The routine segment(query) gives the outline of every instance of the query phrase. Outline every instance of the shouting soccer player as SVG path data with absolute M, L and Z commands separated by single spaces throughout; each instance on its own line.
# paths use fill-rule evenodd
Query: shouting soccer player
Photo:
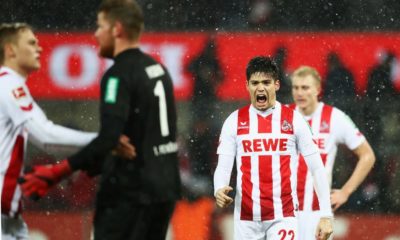
M 214 178 L 214 185 L 216 202 L 219 207 L 226 207 L 234 201 L 228 194 L 232 189 L 229 184 L 232 168 L 236 157 L 237 175 L 237 187 L 234 212 L 234 236 L 236 240 L 267 239 L 298 239 L 298 224 L 296 216 L 297 207 L 296 184 L 297 177 L 296 172 L 298 164 L 298 151 L 302 154 L 316 181 L 316 189 L 319 197 L 321 208 L 317 235 L 319 239 L 327 239 L 332 232 L 332 214 L 329 196 L 329 187 L 325 170 L 317 146 L 313 143 L 312 134 L 307 123 L 299 113 L 279 103 L 276 99 L 276 93 L 279 89 L 278 66 L 267 57 L 255 57 L 248 63 L 246 71 L 247 82 L 247 89 L 250 95 L 251 104 L 234 112 L 226 119 L 221 132 L 218 150 L 219 159 Z

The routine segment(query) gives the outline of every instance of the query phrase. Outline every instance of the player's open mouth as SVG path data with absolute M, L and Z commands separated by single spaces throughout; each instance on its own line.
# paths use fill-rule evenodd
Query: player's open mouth
M 256 94 L 256 99 L 257 103 L 265 103 L 267 100 L 267 96 L 263 94 L 258 94 L 257 96 Z

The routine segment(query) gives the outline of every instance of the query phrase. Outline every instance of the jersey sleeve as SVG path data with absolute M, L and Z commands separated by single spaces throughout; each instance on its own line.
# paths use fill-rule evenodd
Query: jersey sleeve
M 0 99 L 1 109 L 5 115 L 9 116 L 11 120 L 15 126 L 19 126 L 30 118 L 35 117 L 42 117 L 42 111 L 35 102 L 32 97 L 26 85 L 24 84 L 20 84 L 10 79 L 8 85 L 2 86 L 2 89 L 0 91 Z M 8 81 L 8 79 L 3 79 L 4 81 Z
M 334 129 L 333 129 L 332 133 L 337 134 L 337 139 L 335 140 L 339 143 L 344 144 L 351 150 L 353 150 L 362 144 L 365 140 L 365 138 L 351 119 L 350 117 L 343 112 L 337 109 L 334 109 L 334 121 L 338 121 L 332 125 Z
M 222 155 L 236 156 L 236 135 L 237 129 L 236 131 L 237 125 L 238 111 L 235 111 L 226 119 L 223 125 L 220 136 L 219 141 L 219 145 L 217 150 L 217 154 Z
M 318 148 L 314 142 L 313 137 L 310 126 L 309 125 L 303 117 L 298 112 L 294 111 L 294 117 L 293 121 L 294 129 L 294 133 L 296 137 L 296 144 L 298 148 L 298 151 L 305 157 L 312 154 L 317 153 L 319 152 Z

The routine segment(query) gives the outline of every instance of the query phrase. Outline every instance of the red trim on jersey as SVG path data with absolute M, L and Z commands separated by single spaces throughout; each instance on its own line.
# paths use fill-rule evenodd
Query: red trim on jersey
M 1 204 L 1 208 L 2 214 L 9 215 L 11 210 L 11 205 L 17 185 L 17 180 L 20 175 L 23 163 L 24 149 L 24 138 L 21 136 L 17 136 L 12 152 L 9 166 L 5 173 L 3 190 L 2 191 Z
M 313 211 L 320 210 L 320 207 L 318 198 L 315 190 L 313 190 L 313 194 L 312 209 Z M 327 159 L 327 154 L 321 154 L 321 158 L 324 166 L 325 166 Z
M 250 125 L 249 112 L 250 105 L 247 106 L 240 109 L 239 108 L 238 114 L 237 133 L 237 135 L 249 134 Z
M 293 118 L 294 110 L 291 109 L 283 105 L 281 105 L 281 133 L 286 134 L 293 134 Z
M 260 115 L 257 114 L 258 120 L 258 133 L 272 133 L 272 114 L 267 115 L 269 116 L 264 117 Z
M 296 108 L 296 104 L 295 103 L 291 103 L 291 104 L 284 105 L 293 110 L 297 109 Z
M 299 161 L 297 177 L 297 192 L 299 203 L 299 210 L 303 210 L 304 208 L 304 201 L 305 189 L 307 172 L 308 172 L 307 166 L 304 159 L 302 155 L 299 156 Z
M 330 131 L 330 126 L 331 118 L 333 107 L 328 105 L 326 105 L 324 104 L 321 115 L 320 129 L 320 133 L 329 133 Z
M 294 216 L 294 205 L 292 196 L 291 179 L 291 172 L 290 165 L 291 159 L 290 155 L 281 155 L 280 158 L 280 163 L 281 185 L 281 199 L 283 211 L 283 216 L 285 217 Z
M 0 77 L 4 76 L 8 74 L 8 72 L 2 72 L 1 74 L 0 72 Z
M 249 156 L 242 156 L 241 160 L 242 160 L 241 168 L 240 169 L 242 173 L 242 197 L 241 208 L 240 219 L 243 220 L 253 220 L 253 207 L 252 194 L 252 190 L 253 186 L 251 180 L 251 157 Z
M 262 221 L 266 220 L 270 220 L 274 219 L 274 215 L 273 194 L 273 188 L 272 165 L 272 158 L 271 154 L 266 156 L 259 156 L 259 177 L 260 195 L 261 219 Z
M 21 110 L 26 111 L 31 111 L 33 108 L 33 104 L 31 103 L 27 106 L 20 106 Z

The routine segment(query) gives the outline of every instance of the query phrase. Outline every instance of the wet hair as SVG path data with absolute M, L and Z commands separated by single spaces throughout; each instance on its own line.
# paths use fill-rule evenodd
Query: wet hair
M 309 75 L 310 75 L 314 78 L 315 82 L 319 85 L 321 85 L 321 78 L 318 72 L 315 68 L 308 66 L 301 66 L 298 68 L 292 73 L 291 78 L 292 79 L 295 77 L 305 77 Z
M 4 23 L 0 24 L 0 65 L 3 65 L 5 60 L 5 53 L 4 49 L 6 44 L 12 43 L 16 43 L 18 40 L 18 34 L 22 31 L 28 30 L 32 30 L 31 26 L 25 23 L 20 23 L 16 22 L 18 23 Z
M 144 17 L 141 9 L 137 2 L 133 0 L 103 0 L 98 8 L 98 13 L 104 13 L 105 17 L 113 24 L 117 21 L 121 23 L 126 33 L 129 40 L 137 40 L 144 28 Z
M 252 75 L 256 73 L 262 73 L 271 76 L 275 81 L 280 79 L 279 78 L 279 69 L 275 62 L 269 57 L 265 56 L 259 56 L 252 58 L 248 63 L 246 69 L 246 77 L 247 81 L 249 81 Z

